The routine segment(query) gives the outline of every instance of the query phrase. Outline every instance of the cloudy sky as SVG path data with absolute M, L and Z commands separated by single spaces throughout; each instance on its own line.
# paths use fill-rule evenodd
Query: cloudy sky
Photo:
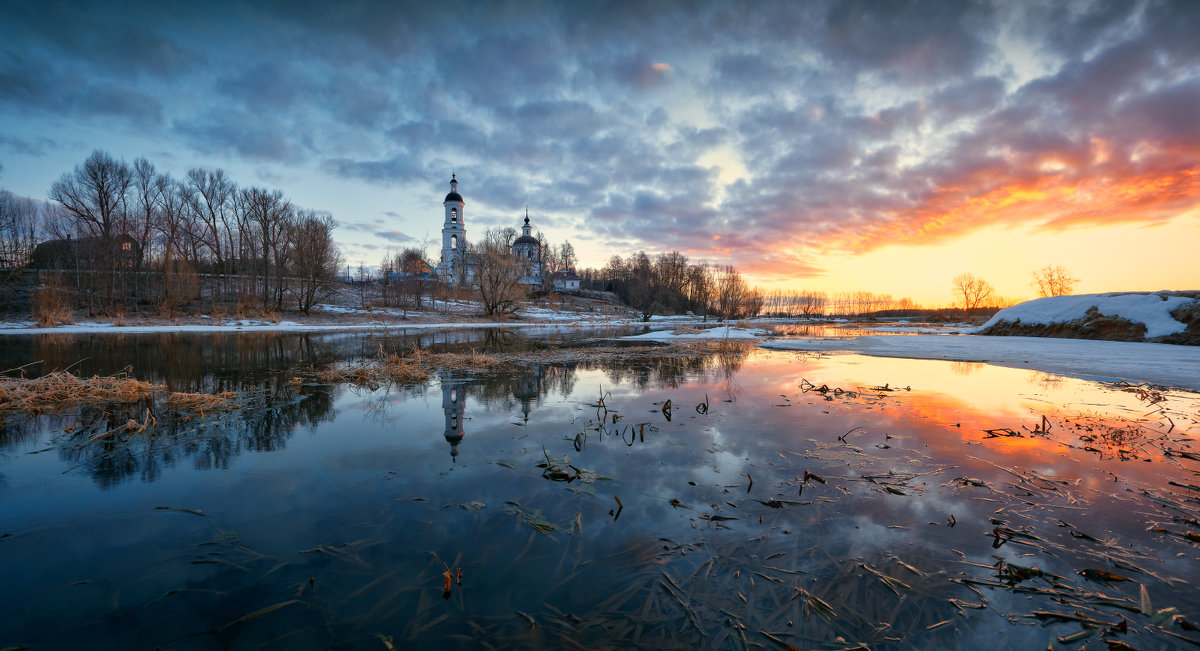
M 535 226 L 555 242 L 570 239 L 585 266 L 601 266 L 611 255 L 679 249 L 694 259 L 734 264 L 762 287 L 882 291 L 932 304 L 949 302 L 951 277 L 967 270 L 991 282 L 1004 297 L 1031 297 L 1030 272 L 1047 264 L 1062 264 L 1081 279 L 1077 292 L 1200 287 L 1200 2 L 703 2 L 288 2 L 6 2 L 0 12 L 0 188 L 43 199 L 52 182 L 98 148 L 129 161 L 143 155 L 177 177 L 194 167 L 222 168 L 241 184 L 280 188 L 299 206 L 330 211 L 341 224 L 336 235 L 351 262 L 377 263 L 387 248 L 428 243 L 436 258 L 450 171 L 460 179 L 469 236 L 495 225 L 518 225 L 527 204 Z

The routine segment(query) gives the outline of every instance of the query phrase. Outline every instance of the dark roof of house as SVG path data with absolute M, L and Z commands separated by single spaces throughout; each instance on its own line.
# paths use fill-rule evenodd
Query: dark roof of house
M 550 275 L 552 279 L 575 280 L 580 280 L 573 270 L 559 270 Z

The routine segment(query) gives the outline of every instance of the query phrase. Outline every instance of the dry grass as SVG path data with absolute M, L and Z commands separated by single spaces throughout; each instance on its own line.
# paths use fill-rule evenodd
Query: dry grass
M 131 378 L 125 373 L 112 376 L 83 378 L 65 371 L 57 371 L 48 375 L 36 378 L 12 377 L 0 377 L 0 412 L 19 411 L 35 414 L 86 404 L 125 403 L 135 402 L 163 389 L 162 385 L 156 385 Z
M 415 346 L 404 354 L 385 353 L 381 345 L 379 358 L 348 366 L 331 366 L 317 372 L 317 377 L 323 381 L 334 382 L 346 382 L 360 386 L 374 387 L 390 382 L 405 384 L 424 383 L 434 370 L 447 370 L 464 372 L 485 373 L 492 371 L 504 362 L 497 357 L 478 353 L 433 353 Z
M 56 274 L 43 274 L 42 286 L 32 292 L 31 299 L 31 315 L 38 327 L 48 328 L 63 324 L 74 324 L 73 312 L 71 305 L 71 291 Z
M 125 372 L 109 376 L 95 376 L 84 378 L 66 371 L 57 371 L 41 377 L 31 378 L 0 374 L 0 415 L 9 412 L 22 412 L 33 415 L 58 411 L 86 405 L 95 406 L 133 403 L 164 391 L 166 387 L 132 378 Z M 203 416 L 207 412 L 234 410 L 240 407 L 236 392 L 225 392 L 217 394 L 189 393 L 171 393 L 166 396 L 165 405 L 170 409 L 186 414 Z M 138 432 L 145 430 L 154 419 L 147 413 L 146 423 L 136 428 Z
M 175 392 L 169 394 L 166 400 L 166 404 L 170 409 L 180 412 L 202 416 L 207 412 L 220 411 L 227 411 L 239 408 L 239 404 L 234 400 L 237 396 L 237 392 L 224 392 L 217 394 L 189 393 L 181 393 Z

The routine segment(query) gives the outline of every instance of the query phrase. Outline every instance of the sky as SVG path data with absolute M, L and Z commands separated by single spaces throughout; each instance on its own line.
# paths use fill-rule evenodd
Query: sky
M 239 184 L 281 189 L 297 206 L 330 212 L 340 223 L 334 235 L 351 264 L 376 265 L 388 249 L 424 245 L 437 263 L 445 195 L 452 171 L 460 182 L 468 240 L 493 226 L 519 226 L 527 206 L 532 224 L 553 242 L 571 241 L 583 266 L 601 267 L 612 255 L 680 250 L 695 262 L 732 264 L 761 289 L 878 292 L 933 305 L 950 303 L 952 277 L 966 271 L 986 280 L 1005 298 L 1032 298 L 1031 272 L 1048 264 L 1063 265 L 1078 279 L 1077 292 L 1200 288 L 1200 37 L 1200 2 L 939 1 L 935 2 L 318 2 L 68 2 L 7 0 L 0 13 L 0 188 L 43 199 L 52 183 L 98 148 L 129 162 L 143 156 L 178 178 L 194 167 L 222 168 Z

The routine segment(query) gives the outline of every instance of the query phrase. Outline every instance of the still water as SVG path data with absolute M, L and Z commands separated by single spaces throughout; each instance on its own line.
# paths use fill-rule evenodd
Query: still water
M 628 360 L 518 366 L 494 378 L 442 373 L 426 385 L 367 390 L 306 379 L 307 369 L 410 345 L 514 351 L 561 345 L 582 347 L 617 332 L 463 333 L 90 337 L 5 340 L 6 369 L 31 360 L 103 374 L 122 369 L 181 391 L 241 391 L 242 410 L 204 415 L 174 413 L 159 401 L 5 420 L 0 432 L 0 644 L 40 648 L 748 648 L 1031 648 L 1118 640 L 1135 648 L 1173 648 L 1200 637 L 1190 626 L 1199 621 L 1200 401 L 1195 393 L 1137 391 L 1038 373 L 975 364 L 762 351 L 675 359 L 642 354 Z M 158 424 L 142 433 L 95 436 L 150 409 Z

